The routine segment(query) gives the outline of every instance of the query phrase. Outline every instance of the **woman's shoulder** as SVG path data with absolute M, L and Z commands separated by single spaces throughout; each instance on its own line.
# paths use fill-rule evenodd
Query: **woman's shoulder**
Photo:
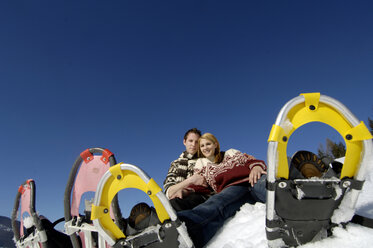
M 232 149 L 228 149 L 225 153 L 224 156 L 232 156 L 238 153 L 241 153 L 239 150 L 231 148 Z
M 224 159 L 236 158 L 240 157 L 241 158 L 245 158 L 250 160 L 254 160 L 257 159 L 253 156 L 242 152 L 236 149 L 230 148 L 232 149 L 230 149 L 225 152 Z
M 209 161 L 207 158 L 199 158 L 199 160 L 198 158 L 194 167 L 195 169 L 199 169 L 199 170 L 203 168 L 205 166 L 206 166 Z

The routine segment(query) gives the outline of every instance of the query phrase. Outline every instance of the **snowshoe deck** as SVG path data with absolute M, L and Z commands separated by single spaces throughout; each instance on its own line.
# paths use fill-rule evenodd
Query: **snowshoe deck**
M 296 246 L 325 237 L 331 233 L 331 227 L 343 223 L 349 222 L 353 216 L 356 202 L 364 181 L 368 160 L 371 155 L 372 147 L 372 136 L 363 122 L 359 122 L 347 108 L 335 99 L 315 93 L 307 93 L 299 96 L 289 101 L 281 110 L 278 116 L 269 136 L 268 155 L 267 195 L 266 230 L 269 247 Z M 330 126 L 340 133 L 346 143 L 346 157 L 339 178 L 305 177 L 299 179 L 289 178 L 289 169 L 286 149 L 291 135 L 296 129 L 310 122 L 321 122 Z M 324 169 L 316 166 L 316 170 L 308 165 L 303 170 L 316 175 Z M 333 217 L 338 209 L 343 209 L 344 213 L 342 218 Z M 298 165 L 306 164 L 316 159 L 312 158 L 308 161 L 297 161 Z
M 120 163 L 110 168 L 103 176 L 98 184 L 92 209 L 92 220 L 99 233 L 105 240 L 108 244 L 114 247 L 146 247 L 150 248 L 157 247 L 193 247 L 193 244 L 188 235 L 186 228 L 178 219 L 168 200 L 156 182 L 147 175 L 138 167 L 133 165 Z M 157 221 L 154 221 L 145 228 L 139 232 L 129 232 L 118 227 L 112 220 L 110 214 L 109 207 L 115 195 L 120 191 L 127 188 L 135 188 L 140 190 L 149 196 L 155 207 L 155 211 L 157 216 Z

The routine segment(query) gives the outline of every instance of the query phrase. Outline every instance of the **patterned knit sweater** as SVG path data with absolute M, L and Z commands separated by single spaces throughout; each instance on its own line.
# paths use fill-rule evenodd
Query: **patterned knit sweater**
M 240 184 L 249 181 L 249 176 L 251 169 L 255 166 L 260 166 L 266 171 L 266 166 L 264 161 L 255 159 L 253 156 L 242 153 L 239 151 L 234 149 L 230 149 L 224 153 L 224 157 L 221 163 L 217 164 L 213 163 L 206 158 L 202 158 L 198 159 L 196 163 L 194 168 L 195 172 L 193 173 L 198 173 L 205 177 L 206 181 L 213 190 L 218 193 L 222 191 L 223 189 L 232 185 Z
M 197 154 L 193 155 L 190 154 L 185 151 L 180 155 L 179 159 L 174 160 L 171 164 L 163 186 L 165 194 L 167 195 L 167 191 L 170 187 L 183 181 L 194 174 L 194 168 L 197 158 Z

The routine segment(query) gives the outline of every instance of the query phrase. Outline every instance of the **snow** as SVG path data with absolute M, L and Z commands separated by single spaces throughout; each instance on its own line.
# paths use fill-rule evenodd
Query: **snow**
M 27 216 L 27 217 L 23 219 L 23 224 L 26 229 L 32 227 L 34 224 L 34 222 L 31 216 Z
M 207 245 L 208 248 L 267 248 L 267 242 L 265 228 L 265 204 L 259 203 L 253 205 L 247 204 L 243 205 L 233 218 L 227 220 L 223 227 Z M 373 229 L 350 223 L 346 228 L 338 227 L 334 227 L 332 236 L 317 242 L 306 244 L 298 247 L 305 248 L 338 248 L 342 247 L 357 248 L 371 247 L 373 239 Z M 371 161 L 363 188 L 359 196 L 356 206 L 356 213 L 368 217 L 373 218 L 373 163 Z

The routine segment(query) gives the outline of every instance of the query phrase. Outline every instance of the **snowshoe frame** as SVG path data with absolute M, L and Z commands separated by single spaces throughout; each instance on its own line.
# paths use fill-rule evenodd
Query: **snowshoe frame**
M 332 219 L 334 210 L 338 208 L 349 209 L 353 214 L 359 193 L 363 185 L 368 160 L 372 155 L 372 136 L 366 126 L 361 122 L 341 103 L 333 98 L 316 93 L 306 93 L 294 98 L 284 105 L 279 114 L 269 136 L 267 156 L 268 165 L 267 186 L 267 215 L 266 228 L 268 243 L 270 247 L 296 246 L 312 241 L 330 231 L 333 224 L 338 224 L 350 221 L 353 215 L 346 215 L 344 220 Z M 346 146 L 346 155 L 340 178 L 335 179 L 289 180 L 289 172 L 286 149 L 291 134 L 300 127 L 311 122 L 322 122 L 334 128 L 344 139 Z M 301 190 L 304 196 L 298 198 L 294 191 Z M 315 214 L 315 209 L 320 210 L 321 214 Z M 309 194 L 314 197 L 307 198 Z M 316 194 L 320 199 L 315 199 Z
M 95 192 L 97 184 L 106 170 L 111 166 L 116 165 L 114 154 L 107 149 L 99 148 L 90 148 L 82 152 L 78 157 L 72 167 L 65 191 L 64 200 L 64 205 L 65 227 L 67 234 L 69 235 L 74 248 L 87 247 L 93 247 L 93 237 L 94 233 L 97 233 L 97 229 L 93 225 L 90 220 L 90 216 L 80 216 L 79 211 L 79 204 L 83 193 L 91 191 L 91 192 Z M 114 197 L 111 207 L 111 218 L 114 218 L 117 224 L 121 225 L 120 221 L 122 218 L 117 196 Z M 85 184 L 82 186 L 78 186 L 77 181 L 83 179 L 79 174 L 81 170 L 85 172 L 90 179 L 90 185 Z M 104 239 L 98 234 L 97 243 L 98 241 L 97 247 L 106 247 Z M 95 168 L 89 168 L 90 163 L 95 163 Z M 79 235 L 82 240 L 80 243 L 77 234 L 84 233 L 84 235 Z M 98 173 L 97 170 L 101 170 Z

